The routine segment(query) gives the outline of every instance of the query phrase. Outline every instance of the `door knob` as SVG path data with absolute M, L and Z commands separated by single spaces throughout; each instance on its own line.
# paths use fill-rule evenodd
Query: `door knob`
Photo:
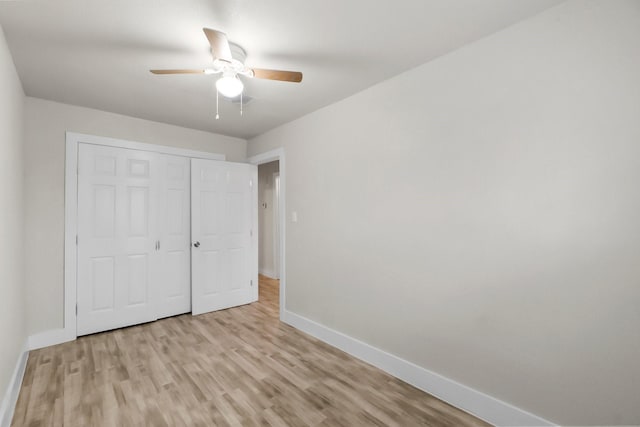
M 198 241 L 197 241 L 192 245 L 197 248 L 200 246 L 200 242 Z

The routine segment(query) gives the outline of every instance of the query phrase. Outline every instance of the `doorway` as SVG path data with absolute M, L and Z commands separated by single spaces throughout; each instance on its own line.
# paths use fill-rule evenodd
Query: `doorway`
M 276 311 L 279 315 L 280 320 L 284 320 L 286 312 L 286 211 L 286 170 L 285 153 L 283 148 L 279 148 L 250 157 L 247 162 L 258 166 L 258 189 L 259 195 L 258 200 L 259 242 L 258 246 L 259 260 L 260 278 L 259 282 L 260 300 L 268 303 L 268 298 L 274 299 L 277 304 Z M 271 190 L 267 195 L 260 195 L 261 186 L 262 182 L 260 178 L 261 170 L 264 181 L 269 181 Z M 268 227 L 271 231 L 271 240 L 260 239 L 260 233 Z M 261 258 L 267 251 L 271 253 L 270 257 Z M 265 216 L 265 210 L 270 211 L 270 217 Z M 277 185 L 277 194 L 273 193 Z
M 279 292 L 279 221 L 279 202 L 280 170 L 279 159 L 258 165 L 258 260 L 260 277 L 259 282 L 259 300 L 275 309 L 276 314 Z

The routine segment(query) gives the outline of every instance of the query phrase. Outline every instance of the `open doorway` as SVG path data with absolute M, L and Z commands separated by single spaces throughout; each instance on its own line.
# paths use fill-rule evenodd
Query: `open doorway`
M 259 274 L 259 301 L 273 309 L 276 316 L 279 311 L 280 271 L 280 164 L 279 160 L 258 164 L 258 252 Z
M 286 162 L 284 148 L 280 147 L 248 158 L 248 163 L 256 165 L 260 168 L 262 165 L 277 162 L 278 168 L 279 185 L 277 218 L 278 226 L 277 257 L 273 262 L 277 262 L 278 266 L 276 270 L 279 279 L 276 279 L 261 275 L 261 279 L 259 285 L 260 300 L 273 299 L 274 303 L 272 306 L 279 314 L 278 318 L 284 322 L 286 313 L 286 228 L 287 222 L 285 221 L 286 213 Z M 258 200 L 258 211 L 263 210 L 261 206 L 261 200 L 259 195 Z M 259 234 L 264 227 L 259 226 Z M 272 173 L 275 173 L 275 164 L 273 166 Z M 258 257 L 260 257 L 260 244 L 258 244 L 259 253 Z M 275 275 L 272 268 L 271 274 Z M 275 292 L 267 292 L 272 289 Z M 268 201 L 269 197 L 263 198 Z M 262 272 L 269 272 L 264 270 Z

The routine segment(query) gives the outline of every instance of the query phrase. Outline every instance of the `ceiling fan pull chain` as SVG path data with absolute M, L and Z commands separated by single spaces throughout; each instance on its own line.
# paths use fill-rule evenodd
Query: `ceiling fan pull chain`
M 216 120 L 220 119 L 219 118 L 219 93 L 217 89 L 216 90 Z

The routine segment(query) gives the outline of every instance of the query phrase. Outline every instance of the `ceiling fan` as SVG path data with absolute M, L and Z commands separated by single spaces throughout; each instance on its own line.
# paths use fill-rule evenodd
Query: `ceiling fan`
M 302 79 L 302 73 L 300 72 L 253 68 L 245 67 L 244 62 L 246 54 L 240 46 L 229 43 L 225 33 L 207 28 L 202 28 L 211 46 L 211 50 L 214 60 L 211 68 L 199 69 L 183 69 L 149 70 L 154 74 L 223 74 L 216 82 L 216 87 L 218 92 L 227 98 L 235 98 L 243 93 L 244 85 L 238 76 L 300 83 Z

